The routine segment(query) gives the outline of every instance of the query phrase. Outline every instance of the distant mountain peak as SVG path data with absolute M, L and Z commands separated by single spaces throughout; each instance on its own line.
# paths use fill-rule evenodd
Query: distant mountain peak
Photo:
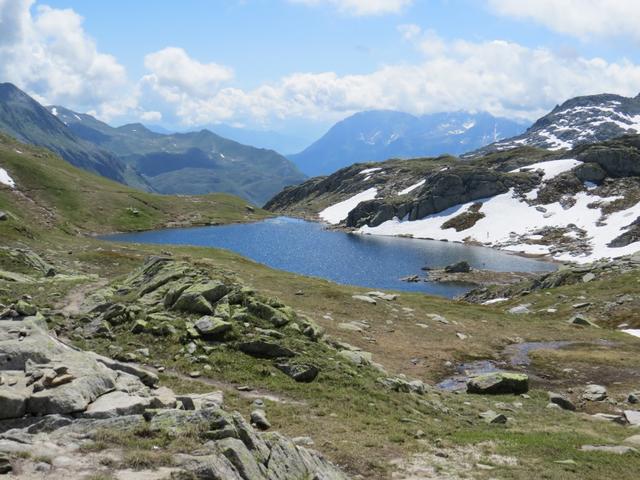
M 572 98 L 555 107 L 552 111 L 538 120 L 523 134 L 505 140 L 501 140 L 479 150 L 472 152 L 467 156 L 475 156 L 494 151 L 501 151 L 522 146 L 531 146 L 551 150 L 570 149 L 579 145 L 601 142 L 627 134 L 633 134 L 640 133 L 640 95 L 632 98 L 607 93 Z
M 307 174 L 312 176 L 329 174 L 354 163 L 385 160 L 391 158 L 410 158 L 451 154 L 456 155 L 493 142 L 497 139 L 505 138 L 524 131 L 524 126 L 514 121 L 494 117 L 485 112 L 448 112 L 416 116 L 408 113 L 388 110 L 371 110 L 357 113 L 337 123 L 320 139 L 299 154 L 288 156 Z

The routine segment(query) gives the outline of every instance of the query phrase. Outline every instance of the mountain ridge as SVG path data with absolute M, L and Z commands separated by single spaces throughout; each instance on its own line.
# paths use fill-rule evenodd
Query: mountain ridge
M 485 112 L 471 113 L 462 111 L 438 113 L 420 116 L 392 110 L 374 110 L 357 113 L 337 123 L 323 136 L 300 153 L 289 156 L 301 169 L 305 173 L 311 176 L 330 174 L 339 169 L 358 162 L 386 160 L 390 158 L 410 158 L 448 154 L 457 155 L 492 142 L 497 138 L 505 138 L 520 132 L 524 129 L 523 125 L 511 120 L 495 117 Z
M 470 152 L 462 157 L 468 158 L 496 151 L 502 151 L 525 145 L 553 150 L 570 149 L 579 145 L 606 141 L 627 134 L 640 133 L 640 94 L 635 97 L 625 97 L 621 95 L 604 93 L 600 94 L 575 97 L 555 106 L 550 112 L 539 119 L 523 134 L 499 141 Z
M 257 204 L 261 204 L 284 187 L 298 183 L 306 177 L 287 159 L 275 151 L 242 144 L 218 135 L 208 129 L 170 134 L 157 133 L 140 123 L 134 123 L 113 127 L 87 114 L 81 114 L 61 106 L 48 106 L 48 110 L 53 113 L 80 138 L 110 152 L 125 163 L 139 170 L 158 192 L 168 194 L 201 194 L 218 191 L 239 195 Z

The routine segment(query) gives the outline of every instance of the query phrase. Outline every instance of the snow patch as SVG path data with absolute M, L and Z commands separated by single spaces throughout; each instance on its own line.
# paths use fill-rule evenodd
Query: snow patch
M 535 254 L 549 254 L 549 246 L 524 243 L 519 237 L 531 235 L 537 230 L 547 227 L 567 228 L 571 224 L 586 232 L 584 240 L 592 251 L 580 253 L 559 252 L 554 254 L 554 258 L 563 261 L 586 263 L 602 258 L 618 257 L 631 254 L 640 250 L 640 241 L 621 248 L 612 248 L 607 246 L 611 241 L 625 231 L 624 227 L 628 226 L 634 219 L 640 217 L 640 202 L 625 210 L 612 213 L 601 223 L 602 213 L 599 208 L 588 208 L 590 203 L 611 201 L 615 197 L 603 198 L 588 192 L 579 192 L 574 197 L 576 204 L 566 210 L 559 202 L 544 205 L 545 212 L 540 211 L 520 199 L 513 189 L 506 193 L 455 206 L 433 215 L 415 221 L 389 220 L 376 227 L 363 226 L 359 231 L 366 234 L 387 235 L 411 235 L 416 238 L 427 238 L 460 242 L 471 240 L 506 250 Z M 476 202 L 483 203 L 481 211 L 485 216 L 471 228 L 458 232 L 451 228 L 445 230 L 441 228 L 445 222 L 466 211 Z M 551 175 L 550 171 L 544 173 Z
M 640 329 L 624 329 L 620 331 L 636 337 L 640 337 Z
M 544 172 L 543 181 L 548 181 L 557 176 L 563 173 L 571 170 L 583 162 L 573 159 L 562 159 L 560 160 L 556 160 L 536 163 L 510 171 L 512 173 L 526 171 L 536 171 L 540 170 Z
M 494 299 L 488 300 L 482 303 L 482 305 L 490 305 L 498 303 L 501 303 L 509 300 L 509 298 L 496 298 Z
M 375 168 L 371 168 L 365 169 L 359 172 L 358 174 L 361 175 L 365 175 L 379 171 L 383 170 L 381 169 L 383 168 L 377 167 Z
M 56 117 L 58 116 L 58 112 L 56 107 L 53 107 L 51 111 L 52 115 L 56 116 Z
M 15 182 L 4 168 L 0 168 L 0 184 L 3 184 L 10 187 L 11 188 L 15 188 Z
M 399 195 L 405 195 L 413 191 L 426 183 L 426 179 L 424 179 L 402 190 L 397 194 Z
M 377 188 L 373 187 L 349 198 L 348 199 L 333 205 L 320 212 L 319 215 L 322 219 L 331 224 L 337 224 L 348 217 L 348 214 L 354 209 L 363 201 L 373 200 L 377 195 Z

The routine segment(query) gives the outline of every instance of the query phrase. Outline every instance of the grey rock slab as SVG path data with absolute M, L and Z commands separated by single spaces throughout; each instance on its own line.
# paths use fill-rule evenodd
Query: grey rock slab
M 624 415 L 626 419 L 631 426 L 640 426 L 640 411 L 632 410 L 624 410 Z
M 88 406 L 83 416 L 90 418 L 111 418 L 126 415 L 141 414 L 151 405 L 151 399 L 129 394 L 125 392 L 118 391 L 114 391 L 101 396 Z
M 583 445 L 580 449 L 581 451 L 592 452 L 603 452 L 613 454 L 622 455 L 637 452 L 635 448 L 627 446 L 618 445 L 614 446 L 608 445 L 596 445 L 598 446 L 590 445 Z
M 377 301 L 369 296 L 363 295 L 353 295 L 352 298 L 356 300 L 375 305 L 377 304 Z

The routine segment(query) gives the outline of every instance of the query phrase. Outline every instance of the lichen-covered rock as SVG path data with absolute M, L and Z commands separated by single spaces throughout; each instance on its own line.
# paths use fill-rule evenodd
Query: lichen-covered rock
M 262 339 L 238 343 L 238 349 L 242 352 L 255 357 L 264 358 L 270 358 L 291 357 L 295 356 L 295 352 L 270 340 Z
M 276 367 L 285 374 L 293 379 L 297 382 L 306 383 L 313 382 L 319 373 L 319 369 L 315 365 L 301 364 L 277 363 Z
M 495 372 L 474 377 L 467 382 L 467 393 L 484 394 L 519 394 L 526 393 L 529 388 L 529 379 L 526 374 L 503 372 Z

